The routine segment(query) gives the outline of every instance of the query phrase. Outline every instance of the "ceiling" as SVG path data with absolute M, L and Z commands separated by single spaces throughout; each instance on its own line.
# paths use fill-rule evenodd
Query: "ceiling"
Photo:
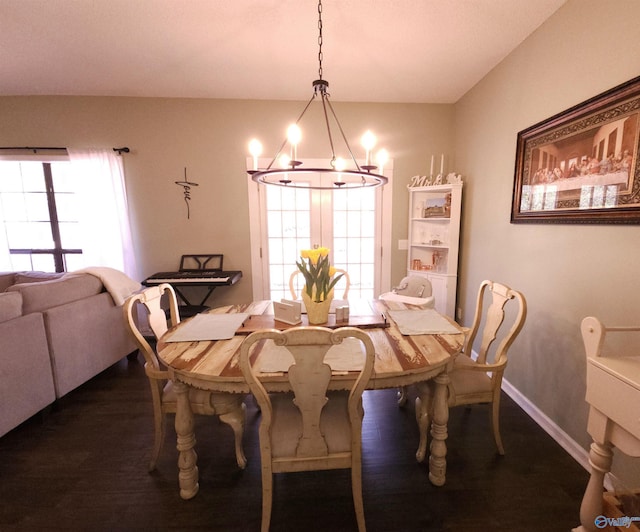
M 316 0 L 0 0 L 0 95 L 68 95 L 307 100 L 312 94 L 312 81 L 318 77 L 318 12 Z M 433 103 L 452 103 L 458 100 L 563 4 L 564 0 L 324 0 L 322 7 L 323 33 L 323 78 L 330 82 L 329 92 L 334 101 Z

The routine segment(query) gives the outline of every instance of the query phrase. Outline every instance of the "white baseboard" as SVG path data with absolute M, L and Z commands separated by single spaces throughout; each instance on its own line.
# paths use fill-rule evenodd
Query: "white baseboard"
M 547 416 L 532 403 L 504 378 L 502 384 L 503 391 L 512 399 L 544 430 L 566 451 L 581 465 L 588 471 L 590 471 L 589 459 L 588 452 L 559 427 Z
M 547 416 L 541 411 L 504 378 L 502 384 L 502 390 L 513 400 L 544 430 L 567 452 L 582 466 L 590 473 L 591 467 L 589 463 L 589 453 L 570 437 Z M 604 488 L 610 491 L 614 491 L 614 487 L 618 482 L 617 477 L 610 472 L 605 475 L 604 482 Z
M 591 467 L 589 463 L 589 453 L 532 403 L 503 377 L 501 389 L 517 404 L 544 430 L 567 452 L 587 471 L 591 472 Z M 613 491 L 613 487 L 617 482 L 617 478 L 610 472 L 605 475 L 604 482 L 604 488 L 609 491 Z M 474 349 L 472 352 L 472 359 L 477 360 L 477 353 Z

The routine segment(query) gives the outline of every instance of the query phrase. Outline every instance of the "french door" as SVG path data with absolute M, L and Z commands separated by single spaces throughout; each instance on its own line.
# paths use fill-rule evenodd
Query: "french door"
M 389 288 L 390 266 L 389 253 L 383 253 L 383 249 L 390 249 L 391 193 L 391 179 L 385 187 L 360 187 L 324 190 L 313 188 L 323 185 L 322 180 L 328 178 L 326 174 L 307 174 L 304 182 L 298 181 L 296 187 L 268 185 L 258 185 L 248 177 L 251 226 L 253 285 L 254 299 L 290 299 L 289 281 L 292 273 L 297 270 L 295 261 L 300 260 L 300 250 L 322 246 L 330 249 L 331 264 L 348 272 L 350 280 L 349 297 L 370 299 Z M 335 286 L 335 298 L 341 298 L 347 282 L 343 279 Z M 301 276 L 297 276 L 293 286 L 299 294 Z M 386 174 L 391 172 L 391 165 L 385 168 Z

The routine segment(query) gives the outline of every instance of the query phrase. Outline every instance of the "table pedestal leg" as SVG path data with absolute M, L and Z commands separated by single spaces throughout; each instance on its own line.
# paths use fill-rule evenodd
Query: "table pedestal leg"
M 447 372 L 443 372 L 435 378 L 435 388 L 433 406 L 433 416 L 431 432 L 432 439 L 430 447 L 429 470 L 429 478 L 432 484 L 439 486 L 444 485 L 446 474 L 446 440 L 448 435 L 447 426 L 449 416 L 447 392 L 450 379 Z
M 419 431 L 419 444 L 416 453 L 416 458 L 418 462 L 424 462 L 427 452 L 428 434 L 433 416 L 433 407 L 434 383 L 429 381 L 417 383 L 416 388 L 418 395 L 415 401 L 415 413 Z
M 177 398 L 177 404 L 175 420 L 175 428 L 177 436 L 177 449 L 179 453 L 178 461 L 179 473 L 180 496 L 184 499 L 189 499 L 194 497 L 197 493 L 199 488 L 198 479 L 197 455 L 194 449 L 196 441 L 194 431 L 194 419 L 189 398 L 189 386 L 180 382 L 175 382 L 174 387 Z
M 590 449 L 589 460 L 591 468 L 591 474 L 583 499 L 580 510 L 580 516 L 581 526 L 572 530 L 579 532 L 594 531 L 603 527 L 596 527 L 595 521 L 597 517 L 602 515 L 603 503 L 603 489 L 604 477 L 611 469 L 613 456 L 612 445 L 606 441 L 604 444 L 593 442 Z

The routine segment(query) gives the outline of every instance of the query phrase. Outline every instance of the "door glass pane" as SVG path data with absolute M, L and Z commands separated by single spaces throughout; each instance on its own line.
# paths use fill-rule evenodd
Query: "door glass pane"
M 290 188 L 275 186 L 267 186 L 265 191 L 266 195 L 268 256 L 269 264 L 269 280 L 270 298 L 277 301 L 292 298 L 289 289 L 289 280 L 291 273 L 296 270 L 296 265 L 301 249 L 307 249 L 311 246 L 310 241 L 310 204 L 310 190 L 303 188 Z
M 334 260 L 337 267 L 345 269 L 349 274 L 351 285 L 349 293 L 350 298 L 372 299 L 374 295 L 375 266 L 374 262 L 375 238 L 375 191 L 367 188 L 353 188 L 334 192 L 333 212 L 334 226 Z
M 347 236 L 347 215 L 346 211 L 342 210 L 336 210 L 334 205 L 334 232 L 333 230 L 334 239 L 339 238 L 343 238 Z

